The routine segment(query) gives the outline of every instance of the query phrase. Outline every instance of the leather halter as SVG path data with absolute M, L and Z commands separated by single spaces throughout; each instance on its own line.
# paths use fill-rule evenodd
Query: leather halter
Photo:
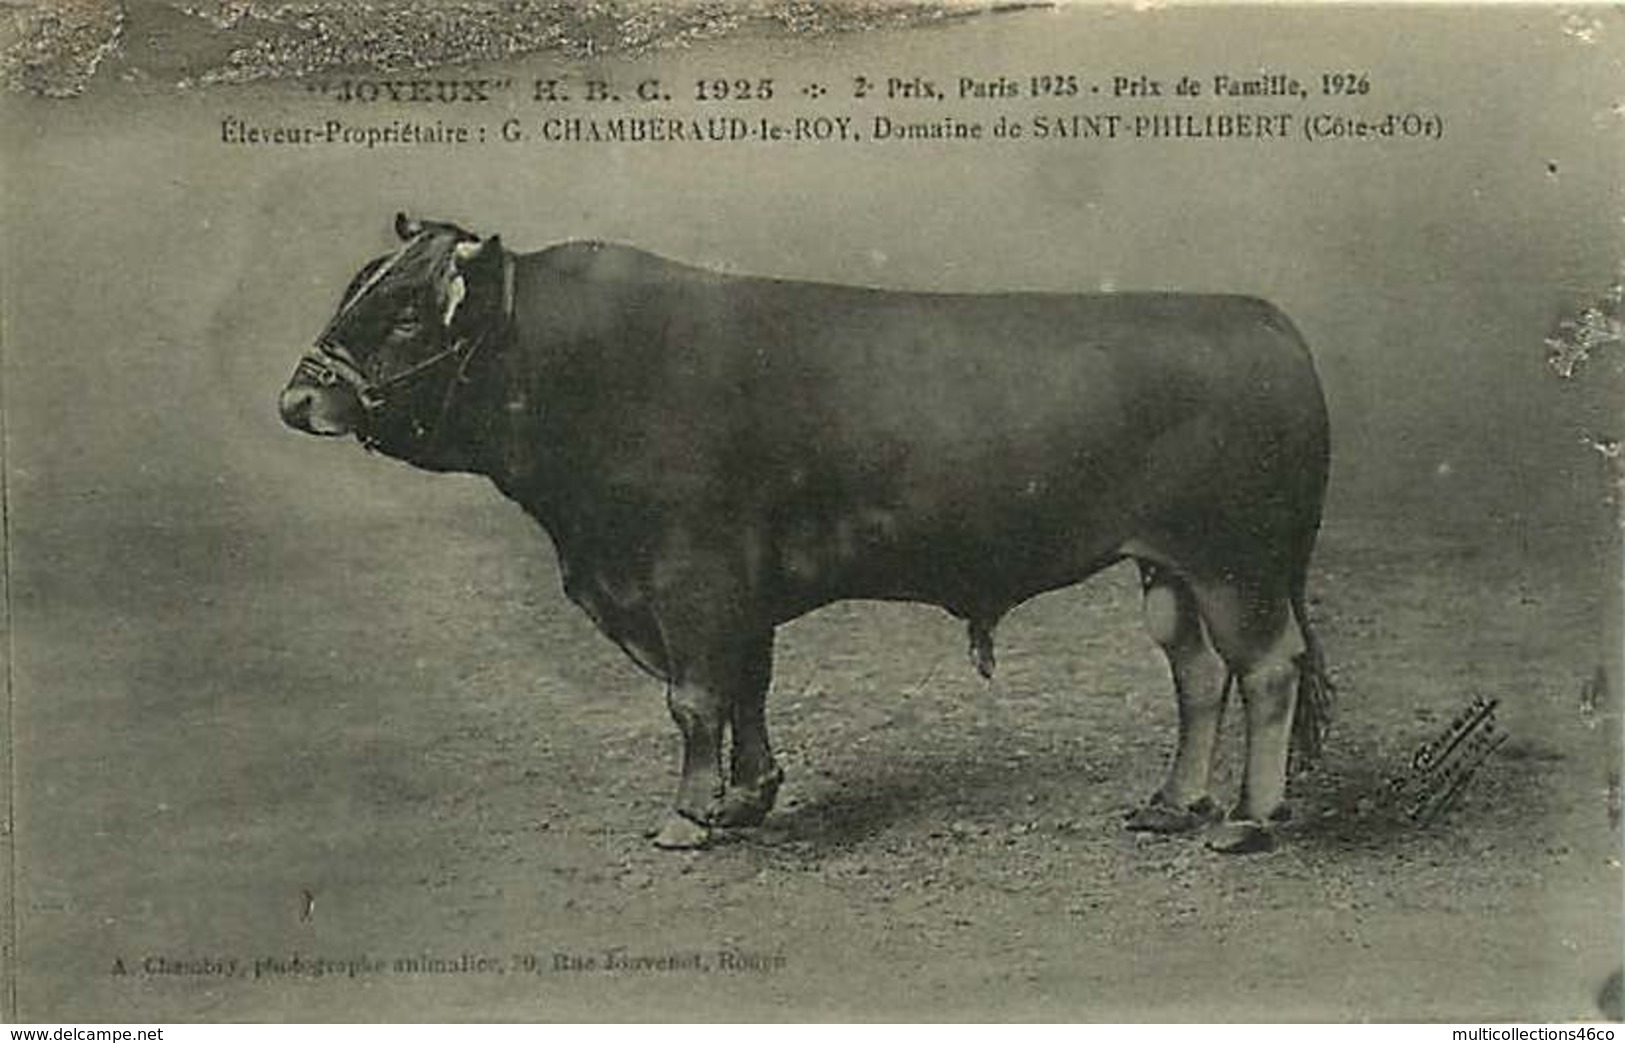
M 449 346 L 395 373 L 375 379 L 369 377 L 355 364 L 355 355 L 333 335 L 340 321 L 426 233 L 419 233 L 389 258 L 351 295 L 296 366 L 296 375 L 325 388 L 343 384 L 351 391 L 369 422 L 357 433 L 365 449 L 376 449 L 379 440 L 368 431 L 374 419 L 389 407 L 389 392 L 414 388 L 425 375 L 449 362 L 457 363 L 456 375 L 448 382 L 439 411 L 431 428 L 412 417 L 415 439 L 433 449 L 454 404 L 458 388 L 467 383 L 467 373 L 475 356 L 492 340 L 511 328 L 514 315 L 514 264 L 512 256 L 503 248 L 501 313 L 498 321 L 485 323 L 476 336 L 457 337 Z

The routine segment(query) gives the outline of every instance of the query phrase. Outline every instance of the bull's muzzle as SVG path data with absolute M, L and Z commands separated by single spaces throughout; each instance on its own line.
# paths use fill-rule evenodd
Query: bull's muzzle
M 346 393 L 335 387 L 320 387 L 297 380 L 285 388 L 279 399 L 279 411 L 283 422 L 290 427 L 303 432 L 323 436 L 341 436 L 353 432 L 355 424 L 355 406 Z

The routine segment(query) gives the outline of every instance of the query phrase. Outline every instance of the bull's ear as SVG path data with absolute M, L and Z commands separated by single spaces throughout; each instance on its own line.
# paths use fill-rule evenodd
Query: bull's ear
M 422 222 L 411 219 L 403 212 L 398 212 L 395 217 L 394 226 L 397 236 L 403 240 L 408 240 L 423 232 Z
M 471 239 L 457 242 L 453 247 L 447 278 L 441 289 L 441 297 L 443 305 L 442 326 L 449 329 L 468 291 L 464 273 L 472 272 L 492 259 L 502 257 L 500 238 L 494 235 L 483 241 Z
M 483 241 L 473 240 L 461 241 L 453 246 L 453 255 L 455 266 L 460 270 L 467 271 L 483 258 L 500 256 L 501 245 L 499 236 L 494 235 Z

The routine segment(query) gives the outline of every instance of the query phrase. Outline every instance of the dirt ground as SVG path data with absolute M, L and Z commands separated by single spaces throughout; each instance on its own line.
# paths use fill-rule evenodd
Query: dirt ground
M 226 488 L 190 517 L 128 488 L 118 513 L 63 501 L 64 525 L 34 535 L 18 589 L 19 772 L 20 1011 L 25 1020 L 743 1018 L 1522 1019 L 1598 1017 L 1597 991 L 1620 958 L 1617 744 L 1612 704 L 1581 706 L 1606 619 L 1598 557 L 1415 532 L 1396 542 L 1394 522 L 1331 517 L 1313 575 L 1314 609 L 1335 666 L 1343 707 L 1324 767 L 1294 784 L 1295 815 L 1277 852 L 1240 859 L 1210 855 L 1196 839 L 1132 836 L 1118 817 L 1156 785 L 1174 725 L 1162 664 L 1140 629 L 1131 569 L 1028 603 L 1001 627 L 1001 669 L 990 686 L 971 671 L 956 624 L 923 607 L 838 605 L 782 629 L 770 711 L 788 782 L 770 822 L 703 853 L 657 852 L 645 839 L 672 787 L 676 742 L 659 693 L 561 597 L 550 548 L 529 521 L 475 481 L 423 477 L 381 460 L 361 460 L 399 500 L 310 502 L 296 523 L 265 524 L 263 489 Z M 1383 801 L 1389 783 L 1475 694 L 1500 700 L 1497 721 L 1511 735 L 1444 819 L 1421 829 Z M 356 450 L 312 441 L 293 450 L 314 460 Z M 666 970 L 619 965 L 618 959 L 678 956 Z

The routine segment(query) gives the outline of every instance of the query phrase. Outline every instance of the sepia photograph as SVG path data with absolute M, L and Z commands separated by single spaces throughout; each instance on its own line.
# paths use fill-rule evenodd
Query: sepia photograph
M 1625 20 L 1618 6 L 974 3 L 465 0 L 22 0 L 0 25 L 0 504 L 3 509 L 5 895 L 0 1010 L 9 1022 L 1605 1022 L 1622 1020 L 1621 678 L 1625 675 Z

